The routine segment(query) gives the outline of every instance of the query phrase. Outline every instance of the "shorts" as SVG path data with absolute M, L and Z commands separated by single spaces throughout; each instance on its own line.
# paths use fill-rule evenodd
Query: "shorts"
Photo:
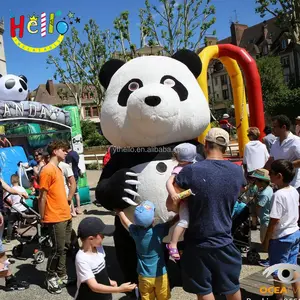
M 4 253 L 5 252 L 4 245 L 3 246 L 2 240 L 4 229 L 4 221 L 1 227 L 0 225 L 0 254 Z
M 270 266 L 281 263 L 285 263 L 297 265 L 297 257 L 299 252 L 300 238 L 300 232 L 298 229 L 296 232 L 278 239 L 274 239 L 270 240 L 268 252 L 269 252 L 269 258 Z M 278 271 L 276 271 L 271 275 L 276 276 Z
M 153 299 L 161 300 L 170 299 L 171 297 L 170 290 L 169 281 L 167 273 L 163 275 L 155 278 L 146 277 L 139 275 L 138 280 L 139 284 L 138 285 L 139 291 L 141 295 L 141 300 L 155 300 Z
M 268 226 L 269 225 L 261 224 L 260 227 L 260 240 L 262 244 L 264 240 L 267 232 Z
M 211 293 L 227 295 L 236 293 L 240 288 L 239 280 L 242 263 L 241 253 L 240 252 L 233 243 L 221 248 L 215 248 L 205 249 L 190 245 L 187 245 L 183 252 L 181 260 L 182 274 L 183 289 L 187 292 L 199 295 L 207 295 Z
M 182 201 L 180 202 L 179 213 L 179 219 L 180 219 L 178 223 L 177 222 L 177 226 L 183 227 L 184 228 L 188 228 L 189 220 L 189 214 L 188 205 L 186 201 Z

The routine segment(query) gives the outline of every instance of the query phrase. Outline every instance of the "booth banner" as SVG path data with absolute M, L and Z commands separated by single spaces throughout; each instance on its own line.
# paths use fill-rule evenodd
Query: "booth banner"
M 71 127 L 72 125 L 69 112 L 57 107 L 48 104 L 44 104 L 39 102 L 25 101 L 18 102 L 8 101 L 0 101 L 0 119 L 14 119 L 23 118 L 42 119 L 47 120 L 51 123 L 57 123 Z

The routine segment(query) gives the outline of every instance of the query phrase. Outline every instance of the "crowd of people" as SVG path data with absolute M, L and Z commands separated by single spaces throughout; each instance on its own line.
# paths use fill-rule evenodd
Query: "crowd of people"
M 263 250 L 268 253 L 268 259 L 259 263 L 266 267 L 282 263 L 297 264 L 300 240 L 299 226 L 300 160 L 300 138 L 291 132 L 291 122 L 286 116 L 280 115 L 272 118 L 272 132 L 267 126 L 261 143 L 259 129 L 251 126 L 248 131 L 249 142 L 246 146 L 242 167 L 224 159 L 227 148 L 230 142 L 229 133 L 221 128 L 211 128 L 205 139 L 205 159 L 196 162 L 196 146 L 187 143 L 181 144 L 174 148 L 174 159 L 178 162 L 165 186 L 169 195 L 165 200 L 168 210 L 176 213 L 175 217 L 166 223 L 154 226 L 155 208 L 153 204 L 145 199 L 135 208 L 134 221 L 130 221 L 122 210 L 116 210 L 116 214 L 135 242 L 138 260 L 137 270 L 138 276 L 138 285 L 130 282 L 119 285 L 109 277 L 105 263 L 106 255 L 102 244 L 104 237 L 114 235 L 114 226 L 105 224 L 97 217 L 86 217 L 80 222 L 77 234 L 81 241 L 81 249 L 77 252 L 75 261 L 77 280 L 77 290 L 75 299 L 112 299 L 112 293 L 136 291 L 142 300 L 155 299 L 171 299 L 171 293 L 165 254 L 166 250 L 172 259 L 180 261 L 183 289 L 188 292 L 197 295 L 197 299 L 214 300 L 214 294 L 224 294 L 228 300 L 241 300 L 241 294 L 239 281 L 242 264 L 241 253 L 234 243 L 232 232 L 232 218 L 233 208 L 240 194 L 255 186 L 256 194 L 251 213 L 253 225 L 260 228 L 260 238 Z M 71 147 L 62 141 L 54 141 L 47 146 L 47 157 L 41 152 L 35 152 L 39 194 L 39 211 L 43 223 L 49 228 L 53 245 L 47 264 L 46 288 L 50 293 L 59 294 L 65 286 L 71 283 L 66 271 L 66 255 L 71 243 L 72 221 L 71 203 L 76 191 L 76 177 L 80 176 L 80 171 L 74 172 L 68 163 L 76 161 L 75 155 L 70 155 L 70 160 L 66 160 Z M 28 283 L 17 281 L 10 271 L 8 262 L 2 243 L 0 243 L 0 276 L 5 276 L 7 289 L 28 289 Z M 18 186 L 18 179 L 14 174 L 11 180 L 12 188 L 0 179 L 2 189 L 13 195 L 8 198 L 14 205 L 20 197 L 29 197 Z M 292 283 L 296 298 L 300 299 L 300 282 L 296 281 Z M 181 235 L 184 235 L 184 249 L 182 255 L 177 248 L 177 244 Z M 273 272 L 274 285 L 279 288 L 283 285 L 278 278 L 278 273 Z M 163 241 L 173 226 L 171 241 L 165 245 Z M 183 199 L 180 195 L 188 190 L 190 196 Z M 283 294 L 277 293 L 277 299 L 283 299 Z M 3 228 L 3 218 L 0 213 L 0 224 Z M 300 275 L 294 272 L 294 280 Z

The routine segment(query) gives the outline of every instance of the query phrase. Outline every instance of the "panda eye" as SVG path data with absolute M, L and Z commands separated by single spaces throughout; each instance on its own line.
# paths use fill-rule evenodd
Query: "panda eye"
M 179 81 L 177 79 L 170 75 L 166 75 L 162 77 L 160 83 L 170 87 L 177 93 L 180 99 L 180 101 L 183 101 L 187 99 L 188 97 L 188 92 L 185 86 Z
M 139 83 L 137 82 L 132 82 L 128 85 L 128 89 L 133 92 L 134 91 L 138 89 L 139 89 Z
M 135 91 L 143 87 L 143 84 L 141 80 L 137 78 L 133 78 L 135 79 L 132 79 L 124 85 L 120 92 L 117 100 L 119 105 L 123 107 L 126 107 L 129 96 Z
M 175 81 L 170 78 L 168 78 L 164 80 L 163 84 L 170 87 L 176 86 L 174 85 L 176 84 Z
M 27 84 L 22 80 L 19 81 L 21 85 L 26 92 L 27 89 Z
M 5 83 L 5 87 L 8 89 L 10 89 L 14 87 L 15 85 L 15 80 L 13 79 L 8 79 Z

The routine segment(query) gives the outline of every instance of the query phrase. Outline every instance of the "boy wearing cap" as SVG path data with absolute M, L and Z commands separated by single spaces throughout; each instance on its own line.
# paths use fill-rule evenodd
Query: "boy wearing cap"
M 177 248 L 177 244 L 180 237 L 185 231 L 188 227 L 189 219 L 189 215 L 187 203 L 186 199 L 181 201 L 178 194 L 175 189 L 173 183 L 174 185 L 175 178 L 185 166 L 196 162 L 196 157 L 197 153 L 196 146 L 192 144 L 188 143 L 183 143 L 178 145 L 174 149 L 174 158 L 178 161 L 178 165 L 174 167 L 170 177 L 167 182 L 167 188 L 169 195 L 167 202 L 167 207 L 169 207 L 169 202 L 178 203 L 173 211 L 176 212 L 178 211 L 178 204 L 179 206 L 179 221 L 174 230 L 172 234 L 171 240 L 167 247 L 169 254 L 173 259 L 177 260 L 181 259 Z
M 128 219 L 123 211 L 117 211 L 117 213 L 123 226 L 127 229 L 134 240 L 136 245 L 138 260 L 137 271 L 139 275 L 138 279 L 139 283 L 139 290 L 142 300 L 150 300 L 154 299 L 163 300 L 170 299 L 170 289 L 163 249 L 162 242 L 163 238 L 168 235 L 169 229 L 178 219 L 177 217 L 166 223 L 157 225 L 153 227 L 154 217 L 154 211 L 155 209 L 153 203 L 149 201 L 145 201 L 136 207 L 134 214 L 134 224 Z
M 110 280 L 106 267 L 105 258 L 105 254 L 102 243 L 104 236 L 112 236 L 115 229 L 114 225 L 105 225 L 99 218 L 93 217 L 87 217 L 81 221 L 78 227 L 78 236 L 82 242 L 82 246 L 76 256 L 75 262 L 77 278 L 77 291 L 75 297 L 76 300 L 85 300 L 87 299 L 92 300 L 94 299 L 101 300 L 99 299 L 112 300 L 112 293 L 123 293 L 131 291 L 136 287 L 137 284 L 125 283 L 120 286 L 117 285 L 117 282 Z
M 254 183 L 258 189 L 258 196 L 256 206 L 256 211 L 258 216 L 260 220 L 260 238 L 262 244 L 264 241 L 269 223 L 270 217 L 271 201 L 273 194 L 273 190 L 270 184 L 270 178 L 268 170 L 264 169 L 257 169 L 249 176 L 255 179 Z M 269 262 L 267 258 L 265 261 L 260 261 L 259 264 L 265 267 L 269 267 Z

